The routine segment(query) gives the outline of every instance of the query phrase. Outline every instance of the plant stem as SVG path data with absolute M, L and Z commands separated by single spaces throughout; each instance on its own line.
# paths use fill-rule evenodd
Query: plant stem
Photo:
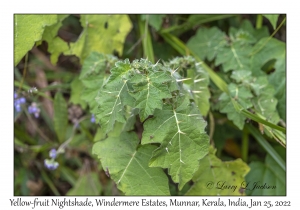
M 248 132 L 247 128 L 244 128 L 243 132 L 242 141 L 242 149 L 241 147 L 242 153 L 242 157 L 243 161 L 247 163 L 248 159 L 248 155 L 249 143 L 249 139 Z
M 78 120 L 77 124 L 74 125 L 72 131 L 71 136 L 62 144 L 60 146 L 57 150 L 57 154 L 62 153 L 63 153 L 68 144 L 72 141 L 75 133 L 75 131 L 80 122 L 88 118 L 85 116 L 83 117 L 82 118 Z
M 257 16 L 256 23 L 256 29 L 260 29 L 262 26 L 263 21 L 263 17 L 262 14 L 258 14 Z

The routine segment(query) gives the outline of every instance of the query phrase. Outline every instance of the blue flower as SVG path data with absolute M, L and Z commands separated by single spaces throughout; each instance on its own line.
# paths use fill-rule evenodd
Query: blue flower
M 36 103 L 33 102 L 28 108 L 29 115 L 30 114 L 34 114 L 34 115 L 37 119 L 39 116 L 40 110 L 37 106 Z
M 51 158 L 55 159 L 57 155 L 57 153 L 56 149 L 51 149 L 49 153 L 50 158 Z
M 26 103 L 26 99 L 24 97 L 20 97 L 22 98 L 19 98 L 19 103 L 24 104 L 22 103 Z
M 14 104 L 16 112 L 21 112 L 21 104 L 22 104 L 26 103 L 26 99 L 24 97 L 18 98 L 18 95 L 15 91 L 14 96 L 14 100 L 15 98 Z
M 92 123 L 95 123 L 95 117 L 93 113 L 92 116 L 90 120 Z
M 55 159 L 48 160 L 50 159 L 45 159 L 44 162 L 45 167 L 50 170 L 55 170 L 59 165 L 59 163 L 55 161 L 53 160 Z

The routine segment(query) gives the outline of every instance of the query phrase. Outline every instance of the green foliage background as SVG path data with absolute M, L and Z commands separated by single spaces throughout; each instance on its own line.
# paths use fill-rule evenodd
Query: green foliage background
M 286 149 L 286 66 L 285 15 L 213 15 L 173 15 L 169 14 L 147 15 L 14 15 L 14 58 L 15 92 L 27 99 L 20 112 L 14 113 L 14 195 L 250 195 L 286 195 Z M 55 171 L 48 171 L 43 164 L 51 148 L 59 148 L 58 167 Z M 32 102 L 37 103 L 41 111 L 37 119 L 28 113 L 27 108 Z M 254 183 L 270 185 L 276 189 L 251 189 Z M 228 186 L 238 186 L 236 190 L 222 188 L 224 184 Z M 33 87 L 39 88 L 36 93 L 29 92 Z M 93 113 L 97 123 L 89 121 Z M 214 183 L 209 188 L 208 183 Z

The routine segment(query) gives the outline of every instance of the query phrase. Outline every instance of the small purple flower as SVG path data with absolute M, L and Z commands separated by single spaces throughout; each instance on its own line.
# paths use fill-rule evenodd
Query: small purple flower
M 50 170 L 55 170 L 59 165 L 59 163 L 58 163 L 52 159 L 52 160 L 45 159 L 44 162 L 45 167 L 49 169 Z
M 35 112 L 34 114 L 35 118 L 38 118 L 39 116 L 39 112 Z
M 26 99 L 24 97 L 20 97 L 22 98 L 19 98 L 19 103 L 24 104 L 22 103 L 26 103 Z
M 93 113 L 92 116 L 90 120 L 92 123 L 95 123 L 95 117 Z
M 21 112 L 21 105 L 18 103 L 16 103 L 15 106 L 16 112 Z
M 21 112 L 21 107 L 22 109 L 21 104 L 22 104 L 26 103 L 26 99 L 24 97 L 18 98 L 18 95 L 15 91 L 14 93 L 14 97 L 15 101 L 14 99 L 14 104 L 16 112 Z
M 31 114 L 34 114 L 35 118 L 38 118 L 39 116 L 40 110 L 37 106 L 36 103 L 33 102 L 28 108 L 28 112 Z
M 57 155 L 57 153 L 56 149 L 51 149 L 49 153 L 50 158 L 51 158 L 55 159 Z
M 35 113 L 36 111 L 37 113 L 37 107 L 34 105 L 32 105 L 28 107 L 28 112 L 31 114 Z

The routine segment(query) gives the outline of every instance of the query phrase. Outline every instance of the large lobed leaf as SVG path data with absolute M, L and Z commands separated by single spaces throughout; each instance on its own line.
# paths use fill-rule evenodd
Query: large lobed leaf
M 18 14 L 14 16 L 14 26 L 15 24 L 14 33 L 14 65 L 17 65 L 25 54 L 34 46 L 35 42 L 40 40 L 42 37 L 45 27 L 53 24 L 57 22 L 57 15 L 38 15 Z
M 110 68 L 114 65 L 117 60 L 117 58 L 113 56 L 109 55 L 104 55 L 100 53 L 96 52 L 92 52 L 85 60 L 83 64 L 81 72 L 79 78 L 85 88 L 86 89 L 82 90 L 81 98 L 89 104 L 90 109 L 93 114 L 96 114 L 98 109 L 97 107 L 98 105 L 96 101 L 96 97 L 97 97 L 99 92 L 103 85 L 103 83 L 107 78 L 109 75 L 108 73 Z
M 97 117 L 100 121 L 100 124 L 104 131 L 107 133 L 112 130 L 114 125 L 116 121 L 123 123 L 127 122 L 126 121 L 125 116 L 125 110 L 124 106 L 129 105 L 133 103 L 133 99 L 129 92 L 128 82 L 128 78 L 131 72 L 131 67 L 130 63 L 128 59 L 124 61 L 120 61 L 116 62 L 115 67 L 111 69 L 111 74 L 96 98 L 96 100 L 99 105 L 98 114 L 97 112 Z
M 150 115 L 152 115 L 155 109 L 162 109 L 163 104 L 162 99 L 171 98 L 172 96 L 168 87 L 168 82 L 172 81 L 172 77 L 171 77 L 169 72 L 150 72 L 150 74 L 148 75 L 135 74 L 129 81 L 134 84 L 133 87 L 133 92 L 131 95 L 136 99 L 135 103 L 135 107 L 140 109 L 140 116 L 142 122 Z
M 108 137 L 107 139 L 97 142 L 93 147 L 93 153 L 97 155 L 100 158 L 103 168 L 108 171 L 112 179 L 116 182 L 119 189 L 125 193 L 125 195 L 169 195 L 168 178 L 161 168 L 153 167 L 149 167 L 148 164 L 152 153 L 157 147 L 153 145 L 145 145 L 138 148 L 139 140 L 135 133 L 122 132 L 119 136 L 113 137 Z
M 210 147 L 210 151 L 200 162 L 200 166 L 198 171 L 194 174 L 193 179 L 194 184 L 185 195 L 240 195 L 244 195 L 246 186 L 244 176 L 249 172 L 250 168 L 241 159 L 237 159 L 233 161 L 228 161 L 224 162 L 217 158 L 215 155 L 216 150 L 212 147 Z
M 200 28 L 197 32 L 195 36 L 190 39 L 187 43 L 187 47 L 197 54 L 196 55 L 202 59 L 206 58 L 211 61 L 215 58 L 218 53 L 226 44 L 226 35 L 217 28 L 213 27 L 208 29 L 206 28 Z
M 70 43 L 70 49 L 63 54 L 68 55 L 72 55 L 74 54 L 80 58 L 81 62 L 92 52 L 94 51 L 102 53 L 112 54 L 114 51 L 121 55 L 122 55 L 124 42 L 127 35 L 130 31 L 132 27 L 132 23 L 127 15 L 97 15 L 87 14 L 80 16 L 80 20 L 83 30 L 78 39 L 75 43 Z
M 269 40 L 267 38 L 263 38 L 255 45 L 252 51 L 251 63 L 253 71 L 253 75 L 260 75 L 262 66 L 268 62 L 274 59 L 276 61 L 274 65 L 275 71 L 271 73 L 268 77 L 270 83 L 275 89 L 276 94 L 275 95 L 278 100 L 278 104 L 277 109 L 281 117 L 285 122 L 286 118 L 286 44 L 283 42 L 273 38 Z
M 254 29 L 249 21 L 243 21 L 239 29 L 231 27 L 229 30 L 228 36 L 223 32 L 219 29 L 215 27 L 207 28 L 202 28 L 198 29 L 196 35 L 189 40 L 187 44 L 188 48 L 192 50 L 202 60 L 206 58 L 210 61 L 215 60 L 215 65 L 222 65 L 223 71 L 227 72 L 233 70 L 251 70 L 250 55 L 252 49 L 252 45 L 259 39 L 268 36 L 268 32 L 266 27 L 262 27 L 261 29 Z
M 174 182 L 179 183 L 179 189 L 181 189 L 192 177 L 199 166 L 199 160 L 208 153 L 209 139 L 205 131 L 206 123 L 203 119 L 197 108 L 190 106 L 188 98 L 180 98 L 177 107 L 165 105 L 162 110 L 155 109 L 154 117 L 148 120 L 144 124 L 144 130 L 142 140 L 142 144 L 157 143 L 155 142 L 162 144 L 153 153 L 152 157 L 149 164 L 152 167 L 157 167 L 168 168 L 171 176 Z

